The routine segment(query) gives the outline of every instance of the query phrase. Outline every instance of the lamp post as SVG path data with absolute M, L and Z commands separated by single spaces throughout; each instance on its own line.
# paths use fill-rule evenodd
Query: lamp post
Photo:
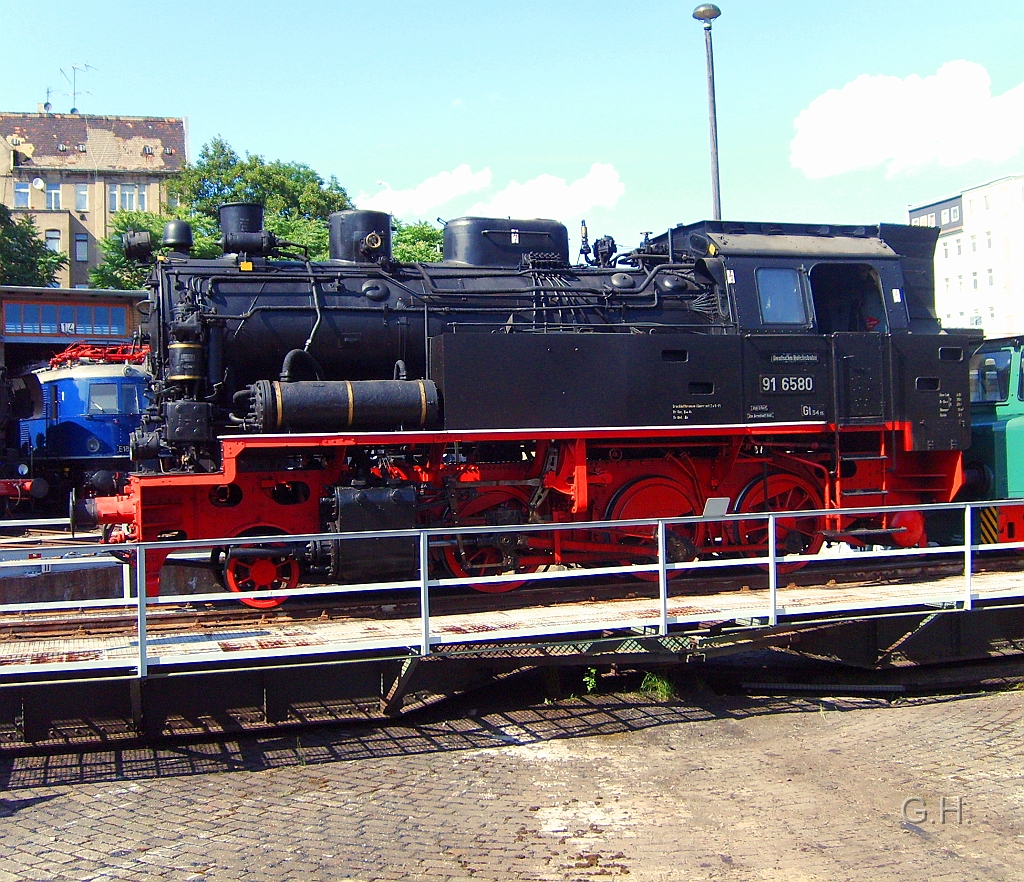
M 713 3 L 705 3 L 696 7 L 692 14 L 694 19 L 703 22 L 705 38 L 708 94 L 712 186 L 713 208 L 713 219 L 721 220 L 721 203 L 718 148 L 714 78 L 712 39 L 712 22 L 721 15 L 721 10 Z

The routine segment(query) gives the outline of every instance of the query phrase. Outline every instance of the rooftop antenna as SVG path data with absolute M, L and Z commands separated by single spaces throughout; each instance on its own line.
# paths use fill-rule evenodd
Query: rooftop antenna
M 54 94 L 54 90 L 48 86 L 46 88 L 46 100 L 43 106 L 44 113 L 50 113 L 52 108 L 50 100 L 51 95 Z
M 77 94 L 92 94 L 91 92 L 77 89 L 77 74 L 79 71 L 84 72 L 88 70 L 98 70 L 94 66 L 85 63 L 71 66 L 71 77 L 62 69 L 59 71 L 71 87 L 71 91 L 70 96 L 72 100 L 71 114 L 78 114 L 77 103 Z

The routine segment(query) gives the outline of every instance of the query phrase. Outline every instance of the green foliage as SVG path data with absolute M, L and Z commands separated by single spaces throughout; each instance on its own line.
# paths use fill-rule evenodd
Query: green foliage
M 645 673 L 640 686 L 640 691 L 660 700 L 665 701 L 669 701 L 675 697 L 675 689 L 673 683 L 667 678 L 662 675 L 650 671 Z
M 57 273 L 69 263 L 67 253 L 51 251 L 40 238 L 31 217 L 24 215 L 15 220 L 7 207 L 0 204 L 0 284 L 42 287 L 47 287 L 55 281 Z
M 352 207 L 345 190 L 333 176 L 326 182 L 307 165 L 295 162 L 267 161 L 259 155 L 248 155 L 243 159 L 222 138 L 215 138 L 201 149 L 198 162 L 187 166 L 168 183 L 168 192 L 195 213 L 202 214 L 216 221 L 220 204 L 228 202 L 258 202 L 263 204 L 267 216 L 277 215 L 291 219 L 298 218 L 326 220 L 330 213 Z
M 326 260 L 329 256 L 329 233 L 326 223 L 316 218 L 295 217 L 278 214 L 269 214 L 265 216 L 265 228 L 282 240 L 305 246 L 309 249 L 309 260 Z M 296 250 L 285 247 L 281 249 L 293 253 L 300 253 Z
M 402 262 L 436 262 L 442 259 L 443 230 L 437 228 L 425 221 L 412 224 L 396 221 L 396 230 L 393 240 L 393 255 L 396 260 Z
M 586 694 L 591 694 L 597 691 L 598 677 L 596 667 L 591 667 L 586 669 L 582 678 Z
M 301 163 L 276 161 L 268 162 L 260 156 L 248 155 L 243 159 L 222 138 L 216 138 L 201 149 L 198 162 L 188 166 L 168 181 L 168 194 L 177 200 L 177 207 L 165 214 L 138 212 L 117 212 L 113 218 L 113 232 L 99 245 L 105 259 L 89 273 L 92 287 L 136 289 L 144 285 L 149 270 L 124 258 L 121 235 L 128 230 L 149 230 L 157 255 L 164 224 L 173 217 L 188 221 L 193 229 L 193 256 L 203 258 L 219 256 L 219 206 L 228 202 L 258 202 L 264 205 L 265 228 L 279 238 L 306 247 L 312 260 L 323 260 L 329 256 L 329 236 L 326 221 L 330 213 L 352 207 L 345 190 L 334 177 L 325 182 L 315 171 Z M 286 249 L 298 255 L 302 249 Z
M 129 260 L 124 255 L 121 236 L 128 231 L 149 231 L 155 254 L 167 250 L 160 247 L 164 225 L 175 215 L 165 215 L 148 212 L 119 211 L 112 216 L 112 232 L 98 244 L 104 256 L 102 262 L 90 270 L 90 286 L 94 288 L 106 288 L 124 290 L 136 290 L 142 288 L 149 273 L 148 267 Z M 193 256 L 206 258 L 220 255 L 220 250 L 217 241 L 219 234 L 215 226 L 198 218 L 199 223 L 193 223 L 194 246 L 192 252 Z

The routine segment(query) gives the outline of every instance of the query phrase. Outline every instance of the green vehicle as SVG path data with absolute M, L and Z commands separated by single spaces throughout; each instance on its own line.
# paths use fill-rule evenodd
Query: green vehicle
M 985 340 L 970 358 L 970 380 L 972 435 L 970 448 L 965 458 L 966 484 L 960 496 L 966 500 L 983 500 L 1024 499 L 1024 376 L 1021 357 L 1024 350 L 1024 336 Z M 976 519 L 976 537 L 980 542 L 1024 541 L 1024 505 L 1018 506 L 997 506 L 981 511 Z

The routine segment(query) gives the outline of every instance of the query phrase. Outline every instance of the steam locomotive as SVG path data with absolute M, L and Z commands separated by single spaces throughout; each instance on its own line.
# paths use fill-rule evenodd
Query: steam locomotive
M 266 537 L 413 527 L 578 523 L 565 531 L 455 535 L 436 549 L 432 565 L 462 578 L 529 573 L 548 565 L 590 566 L 655 560 L 656 546 L 651 528 L 591 529 L 588 522 L 699 515 L 710 498 L 725 499 L 733 513 L 829 510 L 777 520 L 778 554 L 813 554 L 827 541 L 918 546 L 926 541 L 924 519 L 916 512 L 862 515 L 847 509 L 951 501 L 964 483 L 962 451 L 970 442 L 968 359 L 976 340 L 969 331 L 942 331 L 933 311 L 932 265 L 936 230 L 885 224 L 867 227 L 709 221 L 677 226 L 622 254 L 609 236 L 591 243 L 584 224 L 580 265 L 570 266 L 567 230 L 552 220 L 465 217 L 445 225 L 443 256 L 433 263 L 400 264 L 392 257 L 390 216 L 375 211 L 344 211 L 330 216 L 330 260 L 316 262 L 263 228 L 261 206 L 232 203 L 221 208 L 222 258 L 191 258 L 191 230 L 182 220 L 168 223 L 142 305 L 152 373 L 151 400 L 131 445 L 137 468 L 121 493 L 79 503 L 77 521 L 104 524 L 117 537 L 144 541 L 253 536 L 253 543 L 215 555 L 213 565 L 230 590 L 266 592 L 250 605 L 272 606 L 302 580 L 356 580 L 415 572 L 416 544 L 403 539 L 292 543 Z M 673 559 L 767 553 L 766 521 L 753 519 L 672 529 L 667 545 Z M 151 260 L 149 234 L 128 234 L 125 251 L 134 259 Z M 149 553 L 146 591 L 157 594 L 163 555 Z

